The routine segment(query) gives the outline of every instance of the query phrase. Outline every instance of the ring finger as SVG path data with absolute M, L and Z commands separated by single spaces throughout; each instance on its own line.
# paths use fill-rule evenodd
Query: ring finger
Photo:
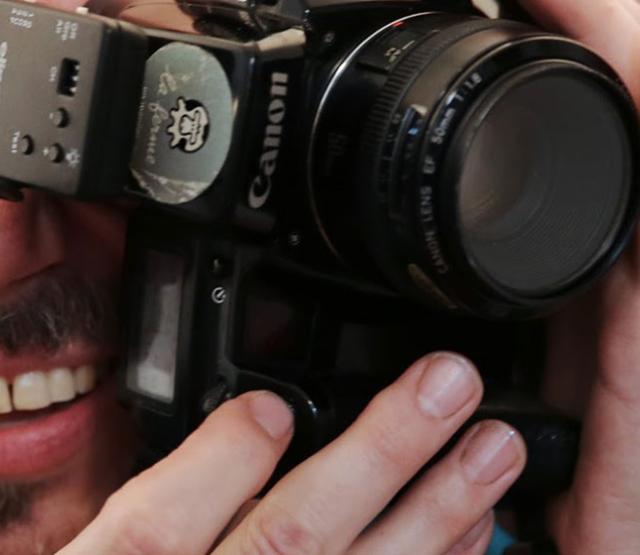
M 488 535 L 489 524 L 483 517 L 505 492 L 521 472 L 525 462 L 525 446 L 519 435 L 507 424 L 497 421 L 484 421 L 471 428 L 452 451 L 421 478 L 390 512 L 359 538 L 348 555 L 382 555 L 392 552 L 396 555 L 439 554 L 449 550 L 476 522 L 480 525 L 475 538 L 467 538 L 468 549 L 458 552 L 466 553 L 475 548 L 482 538 Z

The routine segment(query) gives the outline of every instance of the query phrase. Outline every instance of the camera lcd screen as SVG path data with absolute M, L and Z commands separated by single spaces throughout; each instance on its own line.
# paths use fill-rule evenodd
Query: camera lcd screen
M 139 316 L 132 331 L 133 344 L 130 352 L 127 369 L 127 386 L 130 391 L 167 403 L 172 403 L 175 395 L 176 369 L 176 360 L 184 269 L 184 262 L 180 257 L 173 254 L 149 250 L 142 265 L 143 270 Z

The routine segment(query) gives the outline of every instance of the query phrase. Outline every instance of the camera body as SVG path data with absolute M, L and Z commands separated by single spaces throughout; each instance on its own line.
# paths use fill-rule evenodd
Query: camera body
M 295 410 L 297 433 L 281 471 L 314 452 L 346 428 L 373 395 L 426 351 L 449 349 L 468 355 L 482 371 L 488 394 L 476 418 L 499 417 L 516 424 L 529 444 L 529 459 L 524 481 L 532 492 L 553 491 L 569 481 L 578 441 L 577 426 L 532 400 L 544 363 L 544 329 L 540 322 L 506 320 L 543 314 L 590 285 L 612 265 L 630 236 L 637 210 L 637 114 L 622 84 L 603 60 L 581 45 L 514 20 L 488 20 L 466 1 L 374 2 L 177 3 L 194 19 L 192 32 L 163 29 L 153 12 L 124 12 L 140 25 L 1 0 L 0 9 L 8 52 L 21 51 L 24 59 L 7 58 L 4 81 L 0 74 L 0 193 L 17 200 L 24 185 L 88 201 L 127 196 L 139 203 L 130 225 L 124 280 L 125 355 L 120 370 L 123 399 L 136 410 L 149 463 L 175 447 L 223 400 L 251 389 L 269 389 L 283 396 Z M 29 109 L 16 111 L 25 81 L 40 95 Z
M 188 152 L 173 143 L 180 140 L 178 118 L 187 126 L 193 121 L 179 99 L 179 86 L 169 93 L 162 69 L 187 60 L 191 48 L 194 66 L 202 62 L 204 52 L 177 43 L 179 37 L 155 32 L 163 46 L 148 59 L 143 107 L 131 168 L 138 181 L 132 192 L 157 201 L 169 211 L 219 229 L 237 228 L 262 237 L 288 237 L 289 242 L 305 241 L 295 249 L 297 261 L 314 268 L 338 267 L 336 273 L 363 277 L 362 284 L 378 284 L 428 306 L 495 319 L 542 315 L 594 281 L 616 258 L 630 230 L 637 203 L 633 185 L 612 210 L 621 215 L 611 233 L 594 238 L 589 265 L 550 271 L 559 258 L 572 256 L 575 244 L 558 253 L 524 246 L 554 242 L 550 233 L 539 233 L 492 253 L 489 242 L 505 241 L 498 231 L 474 252 L 473 240 L 465 237 L 465 226 L 483 224 L 465 222 L 455 191 L 461 189 L 460 161 L 465 159 L 473 131 L 485 115 L 469 113 L 482 98 L 491 96 L 500 81 L 536 79 L 536 74 L 575 73 L 575 79 L 598 78 L 605 94 L 617 95 L 621 120 L 629 121 L 628 136 L 634 136 L 636 113 L 623 103 L 625 94 L 612 70 L 595 55 L 574 42 L 511 20 L 492 21 L 479 15 L 469 2 L 320 4 L 312 6 L 277 4 L 278 12 L 259 4 L 257 15 L 229 17 L 230 6 L 207 2 L 195 10 L 197 30 L 207 34 L 205 50 L 211 55 L 200 95 L 206 95 L 216 82 L 215 101 L 206 108 L 216 122 L 216 141 Z M 170 147 L 156 155 L 160 127 L 174 136 Z M 599 155 L 604 145 L 594 143 L 582 146 L 581 154 Z M 597 210 L 583 214 L 585 228 L 602 215 Z M 517 274 L 535 275 L 544 266 L 538 282 L 517 279 Z M 467 196 L 503 196 L 503 191 L 471 192 Z M 629 161 L 624 180 L 634 181 L 634 165 Z M 496 265 L 511 266 L 510 275 L 497 270 Z M 522 261 L 528 254 L 533 262 L 529 269 Z M 521 204 L 538 202 L 522 195 Z M 528 68 L 529 75 L 519 75 L 519 68 Z M 482 197 L 475 203 L 497 203 Z M 540 225 L 557 226 L 555 219 Z
M 151 47 L 131 168 L 137 179 L 128 192 L 151 199 L 133 220 L 129 237 L 127 287 L 129 359 L 123 372 L 126 397 L 136 406 L 152 460 L 176 445 L 222 400 L 251 389 L 269 389 L 283 396 L 295 409 L 297 433 L 281 471 L 314 452 L 344 429 L 376 393 L 425 352 L 447 348 L 467 355 L 479 365 L 490 392 L 476 418 L 503 417 L 518 426 L 529 443 L 530 463 L 521 485 L 530 492 L 555 491 L 569 480 L 578 440 L 577 425 L 539 405 L 531 396 L 545 361 L 542 324 L 499 320 L 548 310 L 566 293 L 514 303 L 513 297 L 487 296 L 482 284 L 477 285 L 445 255 L 446 227 L 431 235 L 419 257 L 399 264 L 385 258 L 413 254 L 385 234 L 389 215 L 378 210 L 392 200 L 353 183 L 375 181 L 363 160 L 388 160 L 401 149 L 408 160 L 412 146 L 397 137 L 417 127 L 415 102 L 387 118 L 394 130 L 375 131 L 371 118 L 378 98 L 399 71 L 406 54 L 454 26 L 455 34 L 429 52 L 445 52 L 447 46 L 473 35 L 459 56 L 444 63 L 441 84 L 457 81 L 458 89 L 447 97 L 471 104 L 484 78 L 474 67 L 461 76 L 470 49 L 481 60 L 473 40 L 478 32 L 486 47 L 504 44 L 510 67 L 559 51 L 572 63 L 590 64 L 613 77 L 600 60 L 571 41 L 549 35 L 520 22 L 504 21 L 501 26 L 479 15 L 468 2 L 371 5 L 367 2 L 348 6 L 331 4 L 281 18 L 270 15 L 255 25 L 210 6 L 199 6 L 195 28 L 207 35 L 184 45 L 173 31 L 147 30 Z M 185 94 L 177 84 L 185 67 L 208 68 L 201 74 L 204 92 L 227 79 L 229 89 L 206 101 L 207 94 Z M 206 134 L 197 110 L 203 106 L 226 152 L 225 164 L 217 166 L 217 153 L 197 150 Z M 439 146 L 447 144 L 454 128 L 451 106 L 443 106 L 430 124 Z M 429 110 L 434 109 L 445 96 L 437 84 Z M 209 66 L 202 49 L 214 54 L 222 69 Z M 174 146 L 158 150 L 159 129 Z M 224 97 L 233 118 L 216 108 Z M 429 207 L 424 196 L 422 217 L 439 209 Z M 402 205 L 414 193 L 400 190 Z M 195 70 L 186 81 L 191 85 L 200 78 Z M 378 194 L 378 209 L 366 196 Z M 176 68 L 178 75 L 167 76 L 168 68 Z M 486 71 L 499 64 L 490 59 Z M 170 322 L 166 313 L 180 314 Z M 408 221 L 395 213 L 390 219 Z

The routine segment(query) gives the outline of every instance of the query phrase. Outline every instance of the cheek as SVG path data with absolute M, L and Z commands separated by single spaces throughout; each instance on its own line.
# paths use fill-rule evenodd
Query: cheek
M 63 210 L 64 233 L 68 248 L 67 262 L 84 275 L 88 274 L 111 283 L 119 280 L 124 253 L 128 216 L 128 212 L 120 208 L 108 205 L 101 205 L 68 201 L 63 201 Z

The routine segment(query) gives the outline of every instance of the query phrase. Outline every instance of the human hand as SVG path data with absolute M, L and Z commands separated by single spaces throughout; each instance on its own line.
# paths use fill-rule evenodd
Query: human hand
M 122 19 L 145 27 L 160 28 L 189 33 L 193 32 L 193 19 L 182 11 L 175 0 L 138 0 L 134 2 L 130 0 L 55 0 L 59 2 L 68 2 L 70 7 L 74 4 L 85 4 L 91 12 L 118 19 Z
M 483 393 L 480 377 L 468 361 L 456 355 L 440 353 L 422 358 L 388 388 L 377 395 L 353 425 L 337 439 L 287 475 L 241 519 L 233 516 L 261 490 L 293 435 L 292 418 L 288 408 L 275 395 L 254 391 L 223 404 L 170 456 L 132 480 L 112 496 L 94 522 L 57 555 L 113 554 L 124 555 L 207 555 L 248 554 L 309 555 L 314 554 L 393 555 L 437 554 L 482 555 L 490 539 L 493 519 L 491 508 L 518 476 L 525 463 L 525 447 L 519 435 L 503 422 L 486 421 L 473 426 L 450 452 L 415 482 L 385 514 L 375 520 L 398 492 L 446 442 L 476 408 Z
M 640 481 L 637 473 L 640 462 L 640 442 L 635 440 L 640 420 L 640 237 L 638 233 L 616 267 L 600 288 L 581 299 L 551 321 L 549 340 L 549 371 L 545 388 L 547 398 L 554 404 L 583 417 L 583 434 L 578 465 L 572 487 L 554 506 L 550 520 L 551 529 L 561 553 L 573 555 L 614 555 L 640 552 Z M 583 42 L 604 57 L 622 75 L 638 107 L 640 101 L 640 5 L 634 0 L 521 0 L 522 4 L 548 28 L 559 31 Z

